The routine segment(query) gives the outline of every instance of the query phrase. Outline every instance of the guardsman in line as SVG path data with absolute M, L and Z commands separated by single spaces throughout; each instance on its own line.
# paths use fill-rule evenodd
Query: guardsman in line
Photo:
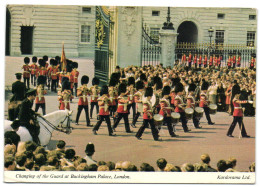
M 185 104 L 184 104 L 182 96 L 183 94 L 184 88 L 182 84 L 183 83 L 178 83 L 175 87 L 175 91 L 177 95 L 176 95 L 174 104 L 175 106 L 175 112 L 176 112 L 180 114 L 180 121 L 181 121 L 184 132 L 188 132 L 192 130 L 188 129 L 187 125 L 187 121 L 184 109 L 185 108 Z
M 118 74 L 116 73 L 112 73 L 109 81 L 108 93 L 110 101 L 111 101 L 111 105 L 109 106 L 110 116 L 112 116 L 112 117 L 115 123 L 115 113 L 117 109 L 117 96 L 118 98 L 117 84 L 119 83 Z
M 196 85 L 193 83 L 192 82 L 189 86 L 188 90 L 187 103 L 187 107 L 185 108 L 193 108 L 191 109 L 195 110 L 196 101 L 194 95 L 194 93 L 196 89 Z M 194 114 L 193 116 L 193 123 L 195 128 L 201 128 L 201 126 L 199 126 L 199 120 Z
M 241 65 L 241 56 L 239 55 L 237 59 L 237 67 L 240 67 Z
M 191 53 L 189 53 L 188 60 L 188 65 L 190 69 L 192 65 L 192 57 Z
M 193 59 L 193 62 L 196 69 L 197 69 L 197 58 L 198 58 L 196 53 Z
M 40 141 L 38 137 L 40 131 L 40 127 L 36 120 L 37 114 L 36 112 L 32 110 L 33 102 L 35 99 L 36 94 L 36 90 L 35 89 L 31 89 L 26 92 L 26 97 L 23 101 L 21 105 L 19 113 L 19 117 L 20 125 L 23 126 L 28 129 L 28 130 L 31 135 L 33 140 L 36 144 L 40 144 Z
M 207 67 L 207 63 L 208 59 L 206 54 L 204 57 L 204 62 L 203 63 L 205 69 Z
M 131 132 L 129 124 L 128 113 L 127 106 L 129 102 L 129 99 L 127 95 L 126 94 L 127 90 L 126 89 L 126 84 L 122 83 L 119 86 L 118 90 L 119 94 L 118 101 L 118 109 L 117 107 L 118 118 L 116 120 L 114 126 L 113 124 L 113 128 L 114 132 L 119 123 L 122 118 L 124 119 L 125 127 L 125 129 L 127 133 L 131 133 L 132 131 Z
M 105 121 L 107 124 L 108 132 L 109 136 L 115 136 L 115 134 L 113 134 L 113 131 L 111 125 L 109 110 L 109 105 L 111 105 L 111 100 L 109 99 L 108 92 L 108 86 L 105 85 L 101 87 L 100 94 L 101 95 L 98 99 L 99 111 L 99 119 L 97 123 L 93 129 L 93 134 L 96 135 L 97 135 L 97 131 L 98 131 L 102 123 L 102 121 Z
M 91 95 L 90 94 L 91 98 L 91 102 L 90 115 L 91 120 L 92 118 L 92 117 L 94 106 L 96 107 L 96 113 L 98 117 L 99 109 L 98 102 L 97 100 L 99 96 L 98 96 L 100 92 L 100 88 L 98 87 L 99 83 L 99 79 L 96 77 L 95 76 L 92 80 L 92 87 L 90 89 L 91 93 L 90 91 Z
M 54 59 L 50 59 L 50 66 L 48 66 L 47 71 L 47 76 L 48 84 L 52 85 L 51 84 L 51 72 L 53 68 Z M 49 89 L 51 86 L 48 86 Z M 52 88 L 51 91 L 53 91 Z
M 170 86 L 165 86 L 162 91 L 162 99 L 160 101 L 160 109 L 159 114 L 163 116 L 164 117 L 163 122 L 163 123 L 167 125 L 169 133 L 171 137 L 175 137 L 178 136 L 174 133 L 172 123 L 171 113 L 174 109 L 170 106 L 169 97 L 170 92 L 171 90 Z
M 59 74 L 58 76 L 59 72 L 58 67 L 58 63 L 55 59 L 53 62 L 53 66 L 50 72 L 51 80 L 51 91 L 54 91 L 56 94 L 57 90 L 57 85 Z
M 139 117 L 143 111 L 143 105 L 142 101 L 144 89 L 144 83 L 141 81 L 137 81 L 135 86 L 137 91 L 136 92 L 134 95 L 134 99 L 136 104 L 136 110 L 137 112 L 135 116 L 131 125 L 134 129 L 135 128 L 137 127 L 135 126 L 137 121 Z
M 202 55 L 200 53 L 198 61 L 199 68 L 201 68 L 202 62 Z
M 250 68 L 251 70 L 254 69 L 255 65 L 255 58 L 253 57 L 251 57 Z
M 38 61 L 40 66 L 38 70 L 37 78 L 42 75 L 43 76 L 45 76 L 47 80 L 47 71 L 45 67 L 46 62 L 42 59 L 38 59 L 40 60 Z
M 70 85 L 70 89 L 73 96 L 74 79 L 74 77 L 72 73 L 71 74 L 73 67 L 73 62 L 71 60 L 67 60 L 67 68 L 66 66 L 67 72 L 65 76 L 69 78 Z
M 44 95 L 47 94 L 47 90 L 44 89 L 44 85 L 46 84 L 46 77 L 42 75 L 38 77 L 37 82 L 36 94 L 35 105 L 35 112 L 38 112 L 38 109 L 41 108 L 42 110 L 43 115 L 47 114 L 46 113 L 46 107 Z
M 75 96 L 77 96 L 77 92 L 78 82 L 79 72 L 77 71 L 78 65 L 78 63 L 77 62 L 73 62 L 73 69 L 71 73 L 73 75 L 74 83 L 75 92 Z
M 233 68 L 237 67 L 236 66 L 236 55 L 233 56 L 233 62 L 232 60 L 233 64 Z
M 146 127 L 147 129 L 150 123 L 150 125 L 153 137 L 154 140 L 157 141 L 161 140 L 159 137 L 157 129 L 156 130 L 153 118 L 153 111 L 151 101 L 151 99 L 153 95 L 153 90 L 151 87 L 147 87 L 149 88 L 146 88 L 145 95 L 144 94 L 145 97 L 143 105 L 143 123 L 142 125 L 136 134 L 135 137 L 139 140 L 143 139 L 141 137 Z
M 38 71 L 38 65 L 36 64 L 37 62 L 37 57 L 35 56 L 33 56 L 32 59 L 33 64 L 30 66 L 31 72 L 31 83 L 35 88 L 36 84 L 36 75 Z
M 70 83 L 67 77 L 63 77 L 62 82 L 62 87 L 61 91 L 58 91 L 59 110 L 66 110 L 64 109 L 70 110 L 70 101 L 73 97 L 73 94 L 72 96 L 71 90 Z
M 210 110 L 208 106 L 209 102 L 207 96 L 207 91 L 209 86 L 208 82 L 207 82 L 203 80 L 203 82 L 201 86 L 201 90 L 200 99 L 199 107 L 202 107 L 204 110 L 206 116 L 207 122 L 208 120 L 208 125 L 213 125 L 216 124 L 212 122 L 210 116 L 210 112 L 209 112 Z
M 213 65 L 213 58 L 214 57 L 210 56 L 209 63 L 209 67 L 210 69 Z
M 55 59 L 57 61 L 57 65 L 58 71 L 59 72 L 63 71 L 61 69 L 60 61 L 60 57 L 58 56 L 56 56 Z M 56 86 L 58 89 L 59 85 L 59 80 L 60 82 L 59 78 L 60 78 L 59 74 L 58 72 L 57 81 L 56 84 L 58 85 Z
M 48 71 L 47 71 L 49 66 L 48 59 L 49 59 L 47 55 L 44 55 L 42 59 L 43 59 L 44 62 L 45 60 L 45 68 L 47 72 L 46 77 L 47 75 L 46 79 L 47 78 L 46 84 L 48 88 L 49 91 L 50 87 L 50 77 L 48 75 Z
M 130 103 L 129 103 L 127 107 L 129 113 L 130 115 L 130 110 L 132 107 L 133 115 L 133 120 L 136 114 L 136 108 L 134 100 L 134 95 L 136 91 L 135 86 L 135 81 L 134 77 L 129 77 L 128 80 L 127 85 L 128 83 L 127 90 L 127 94 L 129 98 Z
M 185 67 L 186 65 L 186 55 L 184 53 L 182 56 L 182 62 L 181 60 L 182 65 L 180 66 Z
M 243 110 L 241 104 L 248 103 L 253 103 L 253 101 L 251 101 L 243 100 L 245 101 L 239 100 L 240 94 L 241 93 L 240 88 L 238 84 L 237 84 L 233 86 L 232 93 L 233 98 L 232 103 L 234 105 L 233 120 L 232 124 L 231 124 L 226 136 L 233 137 L 232 133 L 233 133 L 235 127 L 238 122 L 239 126 L 242 137 L 247 138 L 251 137 L 248 135 L 247 135 L 243 121 Z
M 22 102 L 25 98 L 26 88 L 25 84 L 21 81 L 22 73 L 16 73 L 15 75 L 17 80 L 12 84 L 12 91 L 13 95 L 10 100 L 8 104 L 8 120 L 13 121 L 18 117 L 20 106 Z
M 221 56 L 220 54 L 217 58 L 217 65 L 219 69 L 221 66 Z
M 79 97 L 77 113 L 76 118 L 76 124 L 77 126 L 79 121 L 80 115 L 81 113 L 84 108 L 86 119 L 86 126 L 93 126 L 90 123 L 89 113 L 88 100 L 87 96 L 90 95 L 90 91 L 87 85 L 89 81 L 89 77 L 85 75 L 83 75 L 81 79 L 81 88 L 80 86 L 77 90 L 77 96 Z
M 30 89 L 30 68 L 29 64 L 30 60 L 29 57 L 25 57 L 24 60 L 25 66 L 24 64 L 22 68 L 23 70 L 23 74 L 24 84 L 27 85 L 27 89 Z
M 231 56 L 229 56 L 227 63 L 228 69 L 230 69 L 232 65 L 231 64 Z

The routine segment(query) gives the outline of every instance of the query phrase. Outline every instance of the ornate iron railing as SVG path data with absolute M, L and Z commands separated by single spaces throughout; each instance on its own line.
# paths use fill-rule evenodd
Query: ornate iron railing
M 141 65 L 156 65 L 160 64 L 161 52 L 161 47 L 160 43 L 152 38 L 148 33 L 149 33 L 147 28 L 145 27 L 147 26 L 143 26 L 142 29 L 142 34 L 141 59 Z

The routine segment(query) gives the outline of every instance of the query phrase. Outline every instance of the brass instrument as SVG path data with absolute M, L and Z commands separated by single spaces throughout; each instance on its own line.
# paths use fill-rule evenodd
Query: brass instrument
M 61 95 L 63 99 L 63 101 L 65 104 L 65 109 L 70 101 L 70 97 L 71 95 L 70 91 L 64 90 L 66 91 L 63 91 Z
M 87 95 L 89 91 L 90 90 L 86 87 L 88 86 L 83 85 L 81 88 L 82 94 L 82 96 L 79 96 L 83 98 L 83 102 L 86 102 Z
M 98 90 L 99 90 L 97 86 L 95 86 L 91 88 L 92 94 L 91 96 L 92 100 L 96 100 L 94 99 L 97 98 L 98 96 Z
M 104 109 L 106 113 L 107 109 L 108 111 L 109 105 L 110 98 L 109 98 L 106 96 L 98 98 L 98 101 L 100 101 L 104 102 Z
M 37 88 L 37 94 L 38 92 L 37 96 L 39 99 L 39 103 L 41 101 L 44 95 L 44 90 L 42 86 L 43 85 L 39 85 Z

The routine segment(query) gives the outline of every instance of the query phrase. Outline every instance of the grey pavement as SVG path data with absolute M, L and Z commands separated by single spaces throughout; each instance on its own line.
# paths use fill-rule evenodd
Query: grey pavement
M 195 129 L 190 120 L 188 126 L 192 131 L 189 133 L 184 133 L 179 122 L 176 133 L 180 137 L 171 138 L 165 125 L 160 132 L 162 142 L 153 141 L 150 129 L 146 129 L 142 137 L 144 140 L 137 140 L 135 137 L 138 128 L 131 128 L 135 133 L 125 133 L 123 121 L 119 125 L 116 132 L 117 136 L 113 137 L 108 136 L 108 130 L 104 121 L 96 135 L 92 135 L 92 127 L 86 127 L 85 116 L 84 111 L 82 111 L 78 127 L 72 122 L 73 129 L 72 133 L 68 135 L 60 132 L 55 131 L 48 146 L 49 149 L 54 148 L 57 141 L 61 139 L 67 143 L 66 147 L 75 149 L 77 155 L 84 156 L 85 145 L 89 142 L 95 143 L 96 152 L 93 157 L 96 160 L 111 161 L 115 162 L 129 160 L 139 167 L 143 161 L 149 163 L 156 168 L 156 160 L 159 158 L 165 158 L 168 162 L 179 166 L 185 163 L 195 163 L 200 162 L 200 155 L 207 152 L 211 158 L 211 166 L 215 168 L 218 160 L 233 157 L 237 158 L 237 165 L 236 169 L 240 171 L 247 171 L 250 164 L 255 161 L 255 117 L 244 117 L 244 123 L 247 131 L 251 138 L 245 138 L 239 139 L 239 130 L 237 125 L 233 134 L 234 138 L 227 137 L 226 133 L 234 117 L 228 115 L 227 113 L 219 112 L 215 115 L 212 115 L 212 119 L 216 124 L 212 126 L 206 124 L 205 115 L 201 121 L 202 129 Z M 23 63 L 23 58 L 19 57 L 6 57 L 6 85 L 10 85 L 15 79 L 14 73 L 21 70 Z M 79 63 L 79 68 L 80 76 L 87 74 L 90 78 L 90 82 L 87 86 L 91 86 L 91 80 L 94 74 L 94 70 L 93 61 L 85 59 L 76 59 Z M 46 96 L 46 112 L 49 113 L 58 110 L 58 105 L 57 94 L 49 92 Z M 73 110 L 72 119 L 74 123 L 77 110 L 77 104 L 78 98 L 75 98 L 71 104 L 71 110 Z M 5 100 L 5 119 L 7 116 L 7 106 L 8 100 L 11 96 L 10 91 L 5 90 L 6 95 Z M 90 120 L 93 125 L 97 122 L 95 114 L 94 118 Z M 140 117 L 136 127 L 140 127 L 142 119 Z M 130 115 L 130 124 L 132 121 L 132 115 Z M 41 108 L 39 112 L 41 113 Z

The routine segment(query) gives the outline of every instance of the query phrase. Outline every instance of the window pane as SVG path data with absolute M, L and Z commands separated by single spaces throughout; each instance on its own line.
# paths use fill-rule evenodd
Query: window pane
M 90 42 L 90 26 L 86 25 L 81 25 L 81 42 Z

